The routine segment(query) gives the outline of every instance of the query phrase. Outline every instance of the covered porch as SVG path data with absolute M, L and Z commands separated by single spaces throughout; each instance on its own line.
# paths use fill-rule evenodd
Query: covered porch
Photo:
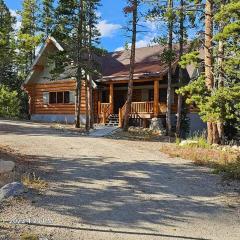
M 130 119 L 137 119 L 141 122 L 143 127 L 146 127 L 148 119 L 155 117 L 164 117 L 166 113 L 167 107 L 167 85 L 162 77 L 157 79 L 146 79 L 142 80 L 134 81 L 133 94 L 132 105 L 131 103 Z M 97 112 L 98 118 L 98 122 L 103 124 L 107 124 L 110 118 L 115 120 L 119 127 L 122 127 L 124 117 L 125 113 L 125 105 L 127 97 L 128 81 L 113 81 L 111 82 L 107 82 L 102 85 L 99 91 L 98 111 Z M 175 88 L 173 85 L 171 96 L 172 106 L 172 110 L 176 112 L 176 99 Z

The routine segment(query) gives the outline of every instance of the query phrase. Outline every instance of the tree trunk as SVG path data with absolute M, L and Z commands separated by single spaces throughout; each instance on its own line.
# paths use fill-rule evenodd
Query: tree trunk
M 78 22 L 78 27 L 77 46 L 77 91 L 76 95 L 78 100 L 78 102 L 76 102 L 76 121 L 75 126 L 76 128 L 80 128 L 81 124 L 80 120 L 81 106 L 81 97 L 82 83 L 81 85 L 82 79 L 82 73 L 81 58 L 82 40 L 83 21 L 83 0 L 80 0 L 79 8 L 79 12 L 78 17 L 79 17 Z
M 209 144 L 213 144 L 213 124 L 211 122 L 207 122 L 207 132 L 208 136 L 207 134 L 207 140 Z
M 180 27 L 179 25 L 180 31 L 179 49 L 179 61 L 181 61 L 181 57 L 183 56 L 183 52 L 184 36 L 184 14 L 183 10 L 184 4 L 184 0 L 181 0 L 180 5 L 181 3 L 180 14 Z M 177 115 L 176 133 L 177 138 L 181 137 L 181 127 L 182 109 L 182 105 L 183 103 L 181 94 L 178 94 L 178 98 Z M 183 70 L 180 65 L 179 68 L 179 88 L 182 87 L 183 83 Z
M 89 131 L 89 95 L 88 91 L 89 87 L 87 86 L 89 86 L 89 82 L 87 78 L 87 74 L 86 76 L 85 85 L 85 100 L 86 116 L 86 120 L 85 127 L 86 131 Z
M 206 85 L 209 91 L 212 91 L 214 86 L 213 66 L 213 61 L 212 50 L 213 44 L 212 46 L 213 30 L 213 0 L 206 0 L 205 11 L 205 71 Z
M 90 123 L 89 121 L 90 126 L 88 126 L 92 129 L 93 129 L 94 121 L 94 114 L 93 97 L 93 89 L 92 84 L 93 86 L 92 73 L 92 54 L 92 20 L 91 18 L 89 24 L 89 28 L 88 51 L 88 62 L 90 70 L 89 75 L 89 113 Z M 91 14 L 92 10 L 92 6 L 90 2 L 90 7 L 89 11 Z
M 218 73 L 219 71 L 218 80 L 218 88 L 224 87 L 224 71 L 223 67 L 224 59 L 224 42 L 221 40 L 219 40 L 218 45 Z M 219 122 L 218 121 L 217 126 L 220 142 L 222 144 L 224 144 L 224 127 L 223 122 Z M 221 31 L 225 25 L 221 22 L 219 27 Z M 225 2 L 223 0 L 222 7 Z
M 218 68 L 219 74 L 218 85 L 219 89 L 220 87 L 224 87 L 224 77 L 223 70 L 224 52 L 224 45 L 223 41 L 220 40 L 218 44 L 219 44 L 218 49 Z M 219 142 L 222 144 L 224 144 L 224 126 L 223 122 L 218 121 L 217 126 L 219 137 Z
M 213 57 L 212 50 L 213 46 L 212 42 L 213 36 L 213 4 L 214 6 L 213 0 L 206 0 L 205 9 L 205 77 L 206 85 L 209 91 L 212 92 L 214 87 L 213 63 Z M 208 129 L 208 143 L 211 144 L 215 143 L 218 144 L 220 139 L 219 136 L 217 124 L 211 120 L 207 123 Z
M 133 80 L 134 76 L 135 60 L 136 39 L 137 33 L 137 26 L 138 8 L 138 0 L 133 0 L 132 3 L 133 10 L 132 13 L 132 41 L 131 50 L 130 65 L 129 80 L 128 87 L 128 91 L 126 105 L 126 109 L 124 119 L 124 131 L 128 131 L 129 123 L 129 115 L 131 107 L 133 91 Z
M 171 90 L 172 80 L 172 60 L 170 59 L 168 63 L 168 77 L 167 96 L 167 109 L 166 118 L 167 130 L 167 134 L 170 136 L 172 133 L 171 114 L 171 94 L 172 88 Z M 172 50 L 173 32 L 173 23 L 172 16 L 170 16 L 170 17 L 168 20 L 168 50 L 170 54 L 172 54 Z M 172 0 L 168 0 L 168 11 L 172 11 L 173 7 L 173 2 Z
M 89 103 L 90 119 L 90 128 L 93 129 L 94 123 L 94 113 L 93 98 L 93 94 L 92 81 L 92 77 L 90 73 L 89 78 Z
M 79 99 L 79 92 L 78 81 L 77 79 L 75 94 L 75 127 L 78 128 L 80 127 L 80 120 L 79 116 L 78 112 L 79 114 L 79 108 L 78 110 L 79 106 L 79 103 L 78 105 Z

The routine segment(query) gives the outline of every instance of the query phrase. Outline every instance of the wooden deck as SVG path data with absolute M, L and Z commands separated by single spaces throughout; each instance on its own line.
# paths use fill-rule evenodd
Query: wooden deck
M 154 110 L 154 101 L 147 101 L 145 102 L 132 102 L 131 107 L 130 114 L 130 118 L 133 118 L 150 119 L 157 115 L 156 114 Z M 98 102 L 98 113 L 99 123 L 101 123 L 105 124 L 108 118 L 111 114 L 113 114 L 111 107 L 111 103 L 104 103 Z M 165 103 L 158 103 L 157 116 L 164 115 L 166 114 L 167 106 Z M 122 127 L 123 119 L 124 119 L 125 111 L 126 106 L 125 105 L 121 108 L 119 108 L 119 126 Z

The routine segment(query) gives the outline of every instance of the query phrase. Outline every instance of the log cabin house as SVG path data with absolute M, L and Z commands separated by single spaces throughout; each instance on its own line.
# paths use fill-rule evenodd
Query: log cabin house
M 63 51 L 62 47 L 53 37 L 49 37 L 40 52 L 33 64 L 29 75 L 23 85 L 23 87 L 28 94 L 29 98 L 29 113 L 33 121 L 74 123 L 75 119 L 75 108 L 76 68 L 69 66 L 61 73 L 57 79 L 52 79 L 50 72 L 51 67 L 48 63 L 48 55 L 57 51 Z M 159 57 L 163 50 L 162 46 L 150 46 L 136 49 L 136 61 L 134 77 L 133 100 L 131 108 L 130 123 L 133 125 L 139 125 L 147 127 L 153 117 L 165 119 L 166 112 L 167 90 L 167 64 L 160 62 Z M 124 114 L 125 104 L 127 94 L 129 67 L 129 61 L 130 51 L 124 50 L 110 53 L 105 56 L 98 59 L 101 67 L 101 77 L 94 78 L 93 93 L 94 119 L 95 123 L 109 124 L 122 126 L 122 122 Z M 175 91 L 178 87 L 178 61 L 173 62 L 172 101 L 172 107 L 173 125 L 176 117 L 177 105 L 177 95 Z M 189 109 L 190 127 L 191 131 L 202 130 L 205 126 L 194 109 Z M 85 92 L 84 88 L 85 81 L 83 81 L 81 95 L 81 120 L 84 124 L 86 111 L 85 102 Z M 189 66 L 183 74 L 188 82 L 196 75 L 196 70 L 193 66 Z

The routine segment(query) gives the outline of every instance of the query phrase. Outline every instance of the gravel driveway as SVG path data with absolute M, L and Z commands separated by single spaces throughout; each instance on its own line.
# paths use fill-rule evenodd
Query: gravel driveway
M 130 141 L 87 137 L 64 133 L 49 128 L 49 125 L 24 122 L 5 121 L 0 120 L 0 144 L 9 146 L 19 152 L 35 159 L 40 169 L 46 173 L 44 177 L 49 183 L 49 189 L 41 195 L 35 194 L 33 200 L 21 201 L 5 207 L 0 216 L 4 220 L 25 219 L 37 220 L 37 226 L 16 225 L 12 224 L 12 228 L 16 232 L 29 230 L 51 239 L 73 239 L 90 240 L 101 239 L 106 240 L 125 239 L 143 240 L 167 239 L 240 239 L 240 214 L 238 207 L 230 207 L 229 203 L 231 191 L 221 182 L 220 176 L 212 175 L 210 169 L 194 166 L 191 162 L 177 158 L 170 158 L 158 151 L 162 143 Z

